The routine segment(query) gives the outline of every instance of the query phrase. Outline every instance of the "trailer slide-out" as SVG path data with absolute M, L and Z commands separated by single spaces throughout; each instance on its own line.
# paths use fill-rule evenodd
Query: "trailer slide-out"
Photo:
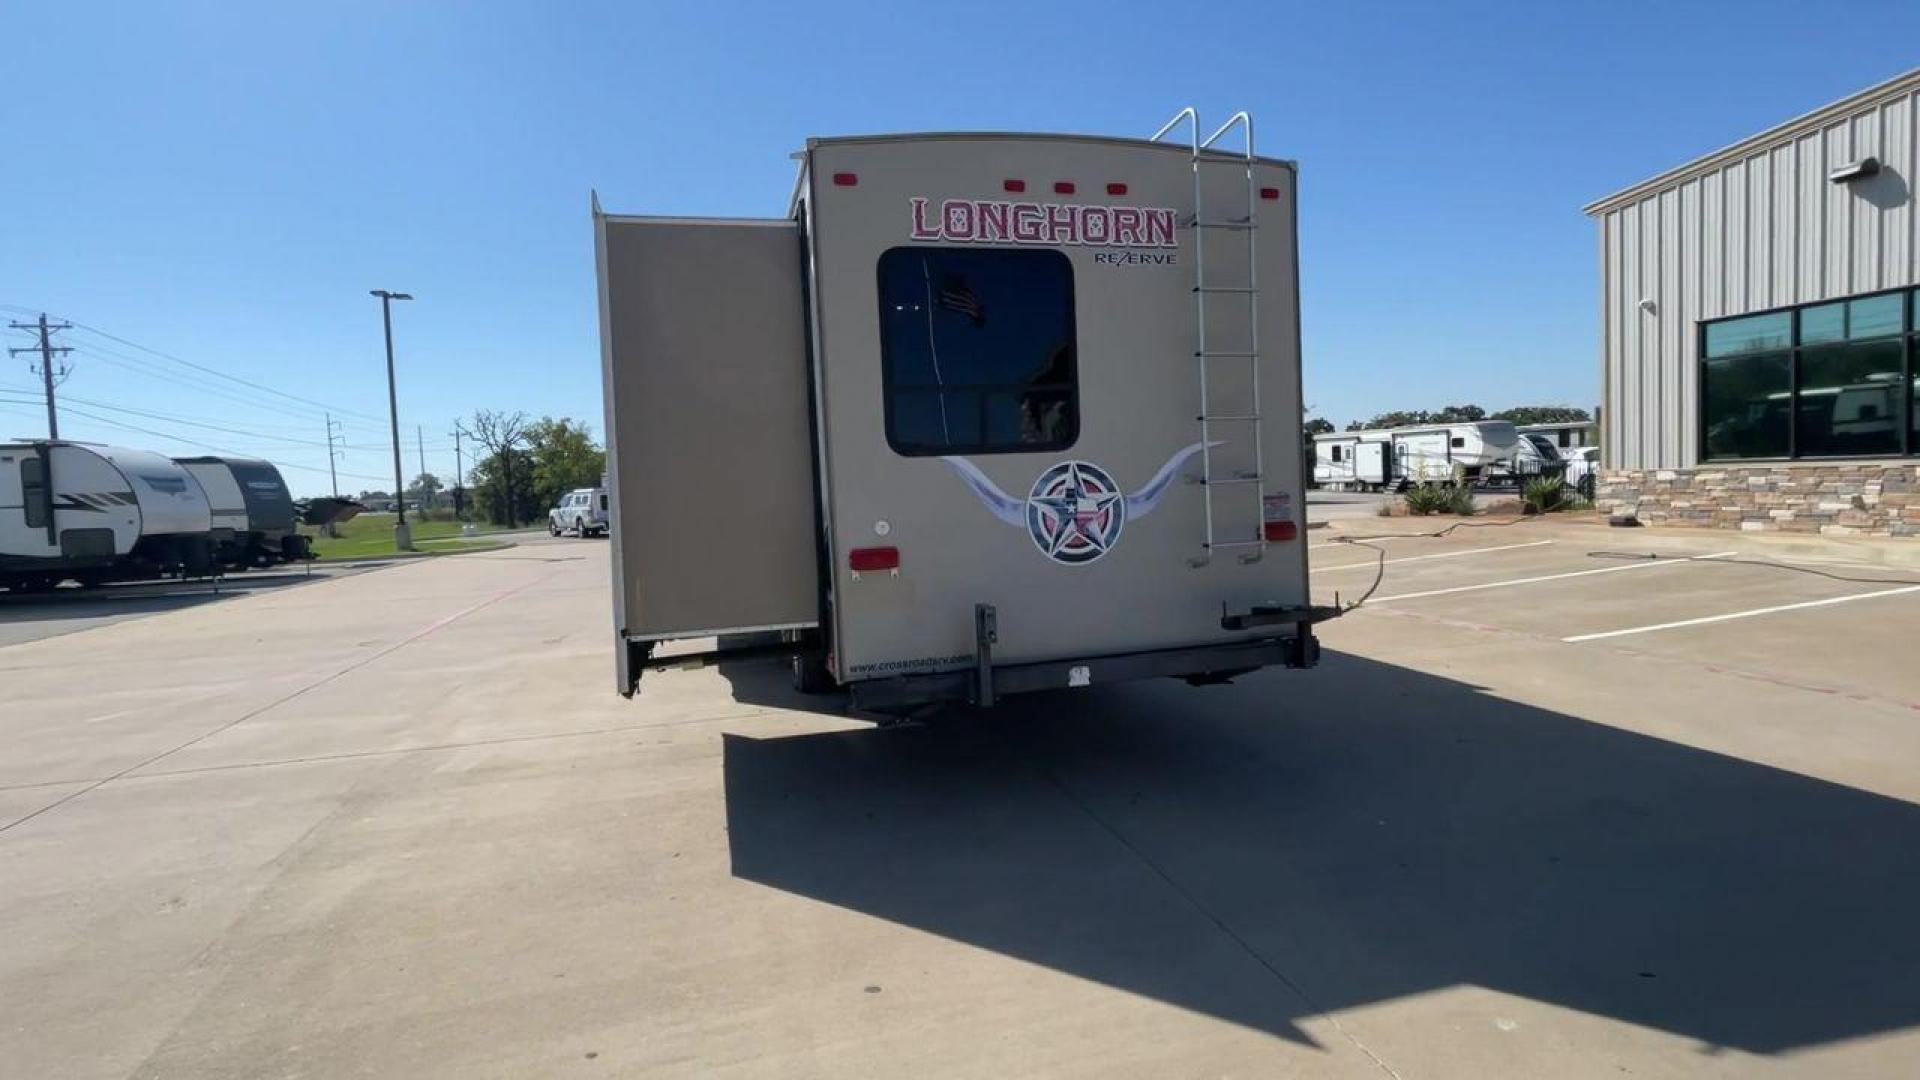
M 1163 675 L 1210 683 L 1268 665 L 1311 666 L 1317 655 L 1307 577 L 1298 326 L 1295 164 L 1255 155 L 1245 113 L 1208 137 L 1187 109 L 1151 140 L 1024 134 L 943 134 L 814 139 L 805 147 L 788 216 L 764 220 L 617 216 L 594 209 L 609 461 L 619 690 L 632 694 L 663 640 L 754 635 L 792 657 L 802 689 L 849 691 L 854 706 L 884 713 L 955 698 L 985 705 L 1008 693 Z

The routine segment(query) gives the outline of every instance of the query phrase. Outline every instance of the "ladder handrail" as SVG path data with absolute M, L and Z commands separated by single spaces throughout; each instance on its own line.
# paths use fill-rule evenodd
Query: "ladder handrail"
M 1186 106 L 1177 113 L 1151 136 L 1148 141 L 1157 142 L 1184 120 L 1191 122 L 1191 142 L 1193 151 L 1196 157 L 1201 147 L 1199 140 L 1199 122 L 1197 112 L 1194 106 Z
M 1241 125 L 1244 129 L 1245 139 L 1244 157 L 1250 161 L 1254 158 L 1254 143 L 1253 124 L 1250 114 L 1243 110 L 1236 113 L 1204 140 L 1198 144 L 1198 148 L 1203 149 L 1211 148 L 1215 142 L 1237 125 Z

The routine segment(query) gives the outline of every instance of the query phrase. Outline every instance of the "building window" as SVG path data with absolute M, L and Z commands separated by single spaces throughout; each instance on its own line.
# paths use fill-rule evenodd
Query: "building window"
M 1701 421 L 1703 456 L 1708 459 L 1867 457 L 1920 453 L 1914 426 L 1920 419 L 1920 385 L 1913 381 L 1916 342 L 1915 291 L 1901 290 L 1702 324 Z
M 1343 446 L 1336 444 L 1331 447 L 1331 460 L 1336 463 L 1342 462 L 1343 458 Z
M 1071 261 L 1059 251 L 900 247 L 883 252 L 877 265 L 887 440 L 894 451 L 908 456 L 1061 451 L 1075 443 L 1079 431 L 1073 280 Z

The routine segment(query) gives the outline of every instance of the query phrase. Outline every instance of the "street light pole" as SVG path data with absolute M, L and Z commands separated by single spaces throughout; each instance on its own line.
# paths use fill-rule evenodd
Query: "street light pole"
M 370 289 L 370 294 L 382 300 L 386 352 L 395 488 L 394 492 L 396 515 L 394 534 L 396 549 L 402 551 L 415 550 L 405 516 L 401 453 L 397 414 L 397 399 L 390 304 L 394 300 L 413 300 L 410 294 Z

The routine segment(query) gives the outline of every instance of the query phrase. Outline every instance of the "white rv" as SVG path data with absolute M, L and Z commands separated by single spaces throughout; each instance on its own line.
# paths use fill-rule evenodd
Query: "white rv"
M 1294 163 L 1255 156 L 1245 113 L 1207 137 L 1189 108 L 1151 140 L 1032 134 L 897 135 L 809 140 L 787 216 L 748 221 L 594 214 L 608 433 L 619 689 L 632 693 L 660 641 L 780 631 L 804 689 L 848 690 L 855 706 L 884 713 L 947 698 L 991 704 L 1000 694 L 1161 675 L 1211 682 L 1266 665 L 1310 666 L 1316 656 L 1303 533 Z M 1214 148 L 1237 131 L 1248 136 L 1243 151 Z
M 1511 458 L 1521 443 L 1513 423 L 1503 421 L 1482 421 L 1320 434 L 1315 437 L 1314 480 L 1321 486 L 1334 489 L 1379 490 L 1418 484 L 1448 482 L 1458 477 L 1470 483 L 1481 478 L 1490 468 Z
M 170 573 L 203 573 L 212 569 L 211 510 L 200 484 L 181 466 L 158 454 L 126 448 L 37 440 L 0 444 L 0 584 L 17 592 L 51 587 L 69 578 L 87 584 L 123 577 Z

